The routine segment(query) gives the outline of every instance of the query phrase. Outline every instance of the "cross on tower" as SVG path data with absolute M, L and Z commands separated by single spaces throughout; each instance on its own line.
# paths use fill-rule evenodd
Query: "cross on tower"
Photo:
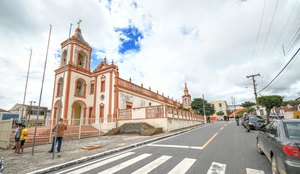
M 80 28 L 80 24 L 82 21 L 80 18 L 79 21 L 76 23 L 78 24 L 78 28 Z

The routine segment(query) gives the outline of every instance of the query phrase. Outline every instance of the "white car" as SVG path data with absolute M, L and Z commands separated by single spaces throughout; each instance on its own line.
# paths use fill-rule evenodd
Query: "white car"
M 219 121 L 224 121 L 224 116 L 217 116 L 216 120 L 217 119 Z

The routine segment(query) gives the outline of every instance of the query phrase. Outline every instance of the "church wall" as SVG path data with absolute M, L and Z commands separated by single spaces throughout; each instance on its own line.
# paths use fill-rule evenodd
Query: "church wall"
M 86 113 L 86 117 L 88 114 L 88 107 L 92 106 L 93 104 L 93 96 L 90 96 L 89 91 L 90 93 L 90 85 L 89 85 L 91 80 L 90 78 L 81 74 L 77 73 L 73 71 L 71 74 L 70 84 L 69 95 L 68 112 L 67 111 L 68 119 L 71 119 L 72 117 L 72 105 L 75 101 L 79 100 L 85 103 L 85 104 L 87 108 Z M 79 97 L 75 96 L 76 82 L 77 79 L 81 79 L 80 78 L 84 80 L 86 84 L 86 86 L 85 97 Z M 82 112 L 82 118 L 83 116 L 83 110 Z
M 126 102 L 128 102 L 132 103 L 132 108 L 135 108 L 149 106 L 149 104 L 150 102 L 152 107 L 153 106 L 162 105 L 162 103 L 160 103 L 154 100 L 152 100 L 149 98 L 144 97 L 136 93 L 127 91 L 120 89 L 119 96 L 119 109 L 126 109 Z
M 165 132 L 166 132 L 174 130 L 198 125 L 203 124 L 203 121 L 189 120 L 185 120 L 169 118 L 156 118 L 152 119 L 144 119 L 126 120 L 119 120 L 117 123 L 117 127 L 119 127 L 126 123 L 136 123 L 145 122 L 157 128 L 162 128 L 164 133 Z
M 114 107 L 113 105 L 114 101 L 113 93 L 114 91 L 114 83 L 115 85 L 114 78 L 114 73 L 110 73 L 109 71 L 102 74 L 99 74 L 97 77 L 97 89 L 94 91 L 97 93 L 96 96 L 96 102 L 95 106 L 96 108 L 95 113 L 96 119 L 99 119 L 100 117 L 100 105 L 103 104 L 104 104 L 104 122 L 108 122 L 107 121 L 110 113 L 112 118 Z M 101 92 L 101 78 L 102 80 L 105 76 L 105 91 L 103 92 Z M 112 83 L 111 81 L 112 79 Z
M 59 79 L 63 77 L 63 76 L 62 72 L 61 74 L 57 74 L 55 80 L 54 88 L 53 93 L 54 91 L 53 96 L 53 100 L 52 105 L 53 103 L 51 116 L 52 120 L 54 116 L 53 108 L 55 108 L 55 106 L 56 102 L 60 100 L 60 96 L 57 96 L 58 84 Z M 63 90 L 63 94 L 65 94 L 64 93 L 66 89 L 66 83 L 64 83 Z M 65 95 L 64 95 L 62 95 L 62 101 L 66 100 L 65 99 Z M 61 106 L 63 108 L 64 106 L 65 105 Z M 62 115 L 62 113 L 59 114 Z M 55 116 L 56 118 L 56 115 Z

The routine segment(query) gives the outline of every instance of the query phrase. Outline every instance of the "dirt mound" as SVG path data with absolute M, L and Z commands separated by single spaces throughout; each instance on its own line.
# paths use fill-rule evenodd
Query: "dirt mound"
M 163 133 L 163 132 L 162 128 L 156 128 L 148 124 L 148 123 L 143 122 L 141 123 L 126 123 L 121 126 L 117 128 L 114 128 L 109 131 L 105 134 L 103 135 L 108 136 L 120 134 L 138 134 L 144 136 L 151 136 L 156 134 Z

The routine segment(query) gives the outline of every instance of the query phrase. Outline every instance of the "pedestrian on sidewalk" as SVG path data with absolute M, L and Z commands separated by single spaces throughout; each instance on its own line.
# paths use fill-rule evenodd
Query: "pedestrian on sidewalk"
M 236 113 L 235 116 L 236 117 L 234 117 L 236 121 L 237 126 L 239 126 L 239 117 Z
M 247 132 L 250 132 L 249 120 L 249 116 L 248 113 L 245 112 L 243 117 L 245 124 L 245 126 L 247 130 Z
M 210 123 L 210 116 L 207 116 L 207 123 Z
M 63 118 L 60 118 L 58 124 L 53 127 L 52 131 L 54 134 L 53 139 L 52 146 L 50 151 L 47 152 L 52 153 L 53 153 L 55 143 L 55 139 L 56 139 L 57 145 L 57 154 L 59 158 L 60 156 L 60 154 L 62 142 L 64 134 L 64 131 L 67 130 L 67 125 L 63 122 Z
M 15 131 L 15 149 L 14 153 L 19 153 L 20 148 L 20 144 L 21 130 L 21 124 L 19 123 L 16 124 L 17 127 Z
M 20 146 L 21 152 L 19 153 L 23 153 L 24 146 L 26 139 L 26 138 L 28 134 L 28 130 L 24 124 L 21 125 L 22 128 L 20 140 Z

